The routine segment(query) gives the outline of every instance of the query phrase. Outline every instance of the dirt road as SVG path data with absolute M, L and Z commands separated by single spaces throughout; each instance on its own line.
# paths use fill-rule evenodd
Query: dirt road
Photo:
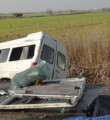
M 62 119 L 71 117 L 76 116 L 75 114 L 71 113 L 62 113 L 64 114 L 60 113 L 53 113 L 47 112 L 33 111 L 26 111 L 28 112 L 24 111 L 2 111 L 4 112 L 0 112 L 0 120 L 61 120 Z

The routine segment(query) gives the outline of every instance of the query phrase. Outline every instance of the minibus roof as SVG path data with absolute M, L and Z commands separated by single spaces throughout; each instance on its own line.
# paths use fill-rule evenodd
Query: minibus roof
M 0 49 L 6 46 L 8 46 L 11 45 L 9 46 L 22 43 L 27 42 L 34 42 L 34 41 L 42 39 L 45 34 L 44 32 L 36 32 L 38 33 L 34 33 L 30 34 L 26 37 L 14 40 L 0 43 Z

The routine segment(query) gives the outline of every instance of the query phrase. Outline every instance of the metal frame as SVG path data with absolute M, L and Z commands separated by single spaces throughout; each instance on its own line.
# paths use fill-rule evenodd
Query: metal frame
M 0 110 L 7 110 L 12 109 L 10 110 L 15 109 L 32 109 L 37 108 L 35 109 L 54 108 L 71 108 L 75 106 L 78 102 L 81 97 L 82 96 L 86 81 L 86 79 L 84 78 L 79 80 L 83 81 L 82 82 L 82 83 L 79 90 L 77 95 L 72 96 L 68 95 L 47 95 L 31 94 L 15 94 L 11 97 L 6 100 L 0 104 Z M 17 98 L 21 98 L 25 96 L 30 96 L 28 97 L 32 96 L 35 96 L 41 99 L 47 99 L 51 98 L 60 99 L 67 100 L 70 102 L 64 101 L 66 102 L 59 102 L 55 103 L 57 102 L 51 103 L 46 103 L 30 104 L 16 104 L 12 105 L 10 104 L 13 100 Z

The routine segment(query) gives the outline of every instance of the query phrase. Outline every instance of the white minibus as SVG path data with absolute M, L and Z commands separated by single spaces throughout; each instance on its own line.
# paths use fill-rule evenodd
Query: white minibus
M 48 80 L 57 79 L 65 78 L 67 74 L 67 52 L 65 47 L 61 45 L 61 43 L 55 40 L 44 32 L 36 32 L 38 33 L 34 33 L 30 34 L 26 37 L 10 41 L 6 42 L 0 43 L 0 79 L 7 79 L 11 80 L 17 72 L 18 73 L 19 73 L 25 70 L 34 65 L 37 65 L 41 60 L 45 60 L 47 62 L 52 74 Z

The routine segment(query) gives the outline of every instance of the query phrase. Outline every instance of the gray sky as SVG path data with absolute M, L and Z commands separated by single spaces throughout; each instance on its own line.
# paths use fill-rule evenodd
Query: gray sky
M 22 12 L 38 12 L 47 11 L 48 9 L 52 9 L 53 11 L 64 10 L 82 10 L 93 9 L 98 8 L 98 9 L 102 8 L 106 8 L 110 7 L 110 0 L 0 0 L 0 13 L 5 13 Z

